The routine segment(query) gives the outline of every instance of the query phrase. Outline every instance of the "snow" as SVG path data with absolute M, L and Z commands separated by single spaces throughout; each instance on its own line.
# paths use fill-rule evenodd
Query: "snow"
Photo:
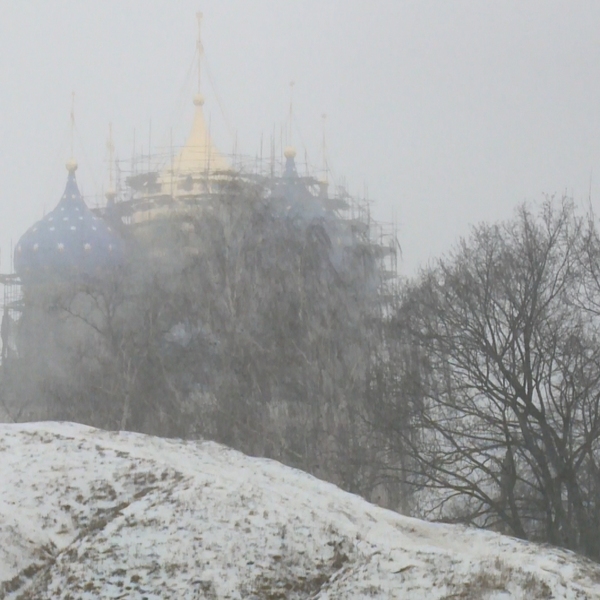
M 371 598 L 434 599 L 465 598 L 496 600 L 511 598 L 600 598 L 600 567 L 569 552 L 528 543 L 494 533 L 416 520 L 385 510 L 304 473 L 265 459 L 250 458 L 216 443 L 169 440 L 129 433 L 108 432 L 68 423 L 0 424 L 0 598 L 13 599 L 226 599 L 328 599 Z

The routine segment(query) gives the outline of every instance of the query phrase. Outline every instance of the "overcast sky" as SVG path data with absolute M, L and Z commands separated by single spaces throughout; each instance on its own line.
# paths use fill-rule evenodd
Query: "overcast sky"
M 170 145 L 184 142 L 193 112 L 194 77 L 190 73 L 196 44 L 196 11 L 202 10 L 205 54 L 214 86 L 205 78 L 206 111 L 217 147 L 231 153 L 236 137 L 238 152 L 255 155 L 285 119 L 289 105 L 289 81 L 294 80 L 295 143 L 299 156 L 317 165 L 321 162 L 322 113 L 326 113 L 330 164 L 338 180 L 345 178 L 351 192 L 362 192 L 366 183 L 377 219 L 397 222 L 403 253 L 402 273 L 414 273 L 418 266 L 446 251 L 473 223 L 508 218 L 520 201 L 540 201 L 544 194 L 570 194 L 584 206 L 591 192 L 592 204 L 600 211 L 600 2 L 576 0 L 429 1 L 377 0 L 104 0 L 100 2 L 56 0 L 0 0 L 0 221 L 1 271 L 8 272 L 10 247 L 30 225 L 58 203 L 66 177 L 64 163 L 69 155 L 69 116 L 72 90 L 76 95 L 78 182 L 90 200 L 108 187 L 106 138 L 112 121 L 118 157 L 132 156 L 134 128 L 138 149 L 147 153 L 150 121 L 156 153 Z

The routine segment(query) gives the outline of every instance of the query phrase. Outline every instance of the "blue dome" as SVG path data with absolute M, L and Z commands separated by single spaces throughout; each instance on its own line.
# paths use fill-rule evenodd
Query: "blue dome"
M 25 283 L 42 281 L 55 276 L 61 278 L 92 277 L 122 263 L 124 250 L 122 241 L 106 222 L 92 213 L 86 205 L 79 191 L 73 167 L 69 173 L 65 191 L 56 208 L 28 230 L 18 242 L 15 253 L 15 270 Z

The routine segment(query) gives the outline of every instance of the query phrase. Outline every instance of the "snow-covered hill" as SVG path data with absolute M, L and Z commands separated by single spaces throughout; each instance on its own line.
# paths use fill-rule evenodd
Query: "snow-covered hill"
M 68 423 L 38 423 L 23 425 L 0 425 L 0 598 L 45 599 L 267 599 L 311 599 L 400 598 L 405 599 L 600 598 L 600 567 L 566 552 L 541 547 L 491 533 L 414 520 L 377 507 L 303 473 L 268 460 L 250 458 L 217 444 L 182 442 L 126 433 L 110 433 Z

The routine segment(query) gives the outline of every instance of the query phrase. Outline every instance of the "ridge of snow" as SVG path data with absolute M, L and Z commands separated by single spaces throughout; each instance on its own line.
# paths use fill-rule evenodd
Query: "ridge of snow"
M 528 598 L 600 599 L 600 567 L 570 552 L 529 543 L 486 531 L 420 521 L 380 508 L 309 475 L 267 459 L 250 458 L 216 443 L 170 440 L 130 433 L 107 432 L 71 423 L 0 424 L 0 599 L 190 599 L 194 598 L 268 600 L 381 598 L 426 599 L 472 598 L 493 600 Z

